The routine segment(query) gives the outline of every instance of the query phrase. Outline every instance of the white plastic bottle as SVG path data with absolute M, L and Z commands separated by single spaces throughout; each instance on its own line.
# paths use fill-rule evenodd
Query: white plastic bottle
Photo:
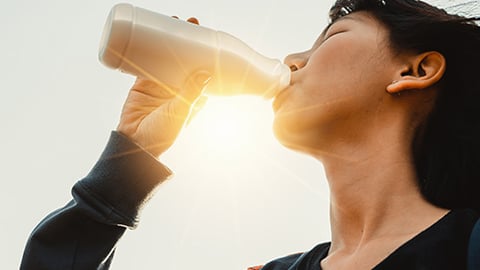
M 127 4 L 117 4 L 112 8 L 106 22 L 102 35 L 99 53 L 99 59 L 106 66 L 134 75 L 149 78 L 169 87 L 175 91 L 182 87 L 187 77 L 192 73 L 203 70 L 207 71 L 213 75 L 207 86 L 206 93 L 217 95 L 251 94 L 270 98 L 290 84 L 290 69 L 279 60 L 268 58 L 256 52 L 243 42 L 225 32 L 217 31 Z

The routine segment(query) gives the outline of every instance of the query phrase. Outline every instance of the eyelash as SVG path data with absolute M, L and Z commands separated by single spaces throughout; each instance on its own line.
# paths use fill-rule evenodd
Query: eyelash
M 334 30 L 332 34 L 331 32 L 331 34 L 327 32 L 325 36 L 324 41 L 325 41 L 334 36 L 338 34 L 346 32 L 346 30 L 335 30 L 335 32 Z

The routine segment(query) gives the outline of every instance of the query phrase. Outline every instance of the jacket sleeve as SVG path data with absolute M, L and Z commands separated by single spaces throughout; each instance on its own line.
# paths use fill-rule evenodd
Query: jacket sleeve
M 139 213 L 144 205 L 152 195 L 156 187 L 171 175 L 171 171 L 130 140 L 117 132 L 112 132 L 110 139 L 102 155 L 89 174 L 83 179 L 76 183 L 72 189 L 73 199 L 65 206 L 53 212 L 46 217 L 35 227 L 28 240 L 23 256 L 20 269 L 108 269 L 113 256 L 116 244 L 127 228 L 135 228 L 139 221 Z

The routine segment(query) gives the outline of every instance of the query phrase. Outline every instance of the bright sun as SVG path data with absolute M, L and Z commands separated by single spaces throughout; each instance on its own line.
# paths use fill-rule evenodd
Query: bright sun
M 258 97 L 251 97 L 237 96 L 235 97 L 210 97 L 205 106 L 192 121 L 191 131 L 195 133 L 196 140 L 212 151 L 221 154 L 238 154 L 255 148 L 262 140 L 271 135 L 271 111 L 269 103 Z

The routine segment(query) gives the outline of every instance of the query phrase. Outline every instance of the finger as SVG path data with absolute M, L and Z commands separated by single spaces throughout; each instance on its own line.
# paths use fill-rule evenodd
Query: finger
M 185 121 L 188 116 L 194 103 L 197 101 L 202 94 L 210 78 L 210 73 L 203 71 L 201 71 L 189 77 L 184 85 L 181 91 L 177 96 L 174 101 L 175 105 L 175 113 L 177 117 L 182 117 Z
M 186 20 L 186 21 L 191 23 L 199 25 L 197 24 L 199 24 L 199 20 L 198 19 L 194 17 L 191 17 Z M 171 16 L 172 18 L 179 19 L 179 17 L 177 16 Z
M 158 98 L 171 98 L 175 96 L 177 91 L 174 89 L 165 84 L 161 85 L 156 81 L 155 81 L 141 77 L 138 77 L 135 82 L 133 86 L 132 85 L 131 90 L 139 92 L 144 94 L 150 96 Z
M 191 18 L 187 19 L 187 22 L 194 23 L 192 24 L 197 24 L 198 25 L 199 24 L 199 20 L 198 19 L 194 17 L 189 17 Z
M 210 73 L 203 71 L 199 71 L 192 75 L 187 78 L 185 83 L 182 88 L 177 97 L 185 101 L 190 106 L 202 95 L 204 88 L 208 83 L 211 77 Z

